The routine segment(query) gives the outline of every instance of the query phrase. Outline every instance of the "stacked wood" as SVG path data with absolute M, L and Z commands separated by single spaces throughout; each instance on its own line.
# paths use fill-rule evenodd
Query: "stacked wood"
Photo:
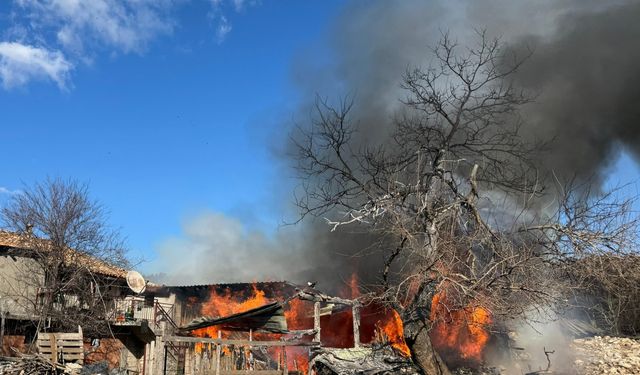
M 19 352 L 19 357 L 0 357 L 0 374 L 7 375 L 39 374 L 59 374 L 64 372 L 65 366 L 53 362 L 44 356 L 38 354 L 34 355 L 20 354 Z

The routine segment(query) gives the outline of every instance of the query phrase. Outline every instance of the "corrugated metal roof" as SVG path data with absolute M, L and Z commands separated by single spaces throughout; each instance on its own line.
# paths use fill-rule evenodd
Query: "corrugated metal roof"
M 282 302 L 273 302 L 258 307 L 223 317 L 202 317 L 195 319 L 179 329 L 186 331 L 190 331 L 211 326 L 221 326 L 228 330 L 240 330 L 249 331 L 250 329 L 267 331 L 277 333 L 287 333 L 288 330 Z
M 254 285 L 258 286 L 261 285 L 270 285 L 285 284 L 289 286 L 301 288 L 301 286 L 291 282 L 284 280 L 279 281 L 265 281 L 245 282 L 223 283 L 198 284 L 186 285 L 161 285 L 161 287 L 168 288 L 201 288 L 218 287 L 222 288 L 227 287 L 241 286 Z

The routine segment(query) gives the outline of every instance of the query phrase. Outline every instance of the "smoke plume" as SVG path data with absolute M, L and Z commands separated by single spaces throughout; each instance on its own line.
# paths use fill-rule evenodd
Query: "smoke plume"
M 181 235 L 164 239 L 157 247 L 157 257 L 147 266 L 148 276 L 154 282 L 169 285 L 183 285 L 262 281 L 289 281 L 301 284 L 311 281 L 318 282 L 318 288 L 335 293 L 345 289 L 351 275 L 361 265 L 372 270 L 370 257 L 361 256 L 352 250 L 370 246 L 374 240 L 365 233 L 350 232 L 337 236 L 327 236 L 325 223 L 310 223 L 307 227 L 283 226 L 274 234 L 249 229 L 237 219 L 216 212 L 203 212 L 184 221 Z
M 595 179 L 596 183 L 602 182 L 611 164 L 625 148 L 637 158 L 640 154 L 640 108 L 637 104 L 640 99 L 640 49 L 636 48 L 640 35 L 640 3 L 633 1 L 616 1 L 604 3 L 595 1 L 557 1 L 515 2 L 504 0 L 481 1 L 408 1 L 398 2 L 378 1 L 353 3 L 346 8 L 335 24 L 326 41 L 335 60 L 328 64 L 319 66 L 310 59 L 300 59 L 294 67 L 294 76 L 304 99 L 299 110 L 300 122 L 305 122 L 317 95 L 331 99 L 346 96 L 354 97 L 354 106 L 350 114 L 361 131 L 354 134 L 356 144 L 384 144 L 394 127 L 392 119 L 402 108 L 401 100 L 406 96 L 400 86 L 403 74 L 412 67 L 428 67 L 434 56 L 431 49 L 446 32 L 463 46 L 477 42 L 477 30 L 486 30 L 489 36 L 500 37 L 506 46 L 524 55 L 533 52 L 515 78 L 515 83 L 536 99 L 522 109 L 523 121 L 522 135 L 528 140 L 549 142 L 538 163 L 545 170 L 551 170 L 560 178 Z M 327 226 L 316 225 L 323 232 L 316 236 L 333 238 L 331 248 L 320 249 L 320 253 L 334 253 L 345 233 L 329 233 Z M 344 260 L 336 269 L 342 273 L 352 272 L 353 262 Z M 376 280 L 370 273 L 379 268 L 365 268 L 360 264 L 359 275 L 367 275 L 368 280 Z M 360 253 L 366 244 L 356 245 L 348 251 Z
M 400 2 L 378 1 L 356 2 L 347 5 L 317 48 L 307 50 L 328 50 L 328 59 L 319 59 L 311 52 L 303 53 L 293 62 L 292 76 L 300 92 L 301 102 L 294 116 L 299 124 L 308 121 L 311 106 L 317 95 L 331 99 L 349 95 L 354 97 L 355 104 L 351 114 L 363 131 L 355 135 L 359 144 L 383 143 L 393 128 L 392 116 L 402 107 L 400 101 L 405 95 L 400 87 L 403 72 L 412 67 L 426 67 L 432 59 L 430 49 L 446 31 L 463 45 L 472 41 L 477 29 L 486 29 L 490 36 L 501 36 L 505 43 L 516 50 L 533 50 L 533 54 L 516 76 L 516 83 L 536 96 L 536 100 L 524 109 L 523 133 L 527 138 L 551 141 L 540 163 L 560 176 L 594 177 L 603 179 L 610 164 L 624 147 L 636 157 L 640 156 L 640 70 L 640 22 L 640 3 L 633 1 L 581 1 L 577 0 L 522 2 L 503 0 L 468 1 L 410 0 Z M 243 281 L 258 279 L 286 279 L 299 282 L 310 280 L 337 280 L 340 285 L 356 270 L 364 282 L 376 282 L 376 265 L 383 257 L 363 251 L 377 241 L 355 229 L 333 232 L 321 221 L 281 229 L 274 235 L 248 231 L 237 221 L 214 214 L 207 214 L 185 224 L 183 237 L 166 240 L 160 247 L 160 261 L 176 270 L 170 277 L 172 283 Z
M 509 46 L 525 54 L 532 49 L 533 53 L 518 74 L 515 81 L 536 99 L 524 109 L 525 126 L 522 134 L 533 140 L 550 141 L 549 150 L 540 162 L 562 176 L 599 177 L 619 154 L 621 144 L 635 155 L 639 155 L 640 109 L 636 104 L 640 98 L 640 72 L 637 68 L 640 57 L 640 49 L 636 48 L 640 35 L 640 26 L 636 21 L 640 15 L 640 3 L 629 1 L 603 2 L 587 1 L 559 1 L 517 2 L 498 0 L 482 1 L 433 1 L 375 2 L 357 3 L 346 9 L 328 39 L 337 61 L 328 67 L 296 66 L 295 77 L 308 101 L 303 105 L 302 116 L 308 112 L 307 107 L 317 93 L 330 98 L 343 95 L 354 95 L 356 101 L 352 116 L 361 125 L 361 143 L 379 142 L 385 139 L 393 125 L 391 119 L 405 96 L 400 87 L 402 76 L 408 67 L 427 67 L 432 58 L 430 50 L 446 31 L 463 45 L 474 42 L 474 30 L 485 29 L 491 36 L 499 36 Z

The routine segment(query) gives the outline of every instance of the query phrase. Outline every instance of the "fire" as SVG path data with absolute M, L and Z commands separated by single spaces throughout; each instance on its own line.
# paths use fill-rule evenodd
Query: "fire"
M 385 341 L 391 344 L 391 346 L 408 358 L 411 354 L 409 349 L 405 342 L 403 332 L 403 326 L 402 321 L 398 313 L 392 309 L 387 309 L 383 320 L 379 321 L 378 326 L 379 331 L 384 334 L 385 337 L 377 339 L 380 341 Z
M 364 343 L 376 342 L 384 344 L 389 344 L 400 353 L 405 356 L 410 356 L 410 351 L 404 340 L 404 334 L 402 321 L 399 314 L 395 310 L 383 307 L 375 303 L 371 303 L 364 306 L 361 311 L 361 324 L 360 331 L 361 341 Z M 353 272 L 341 293 L 343 298 L 355 299 L 361 296 L 358 277 L 356 272 Z M 347 344 L 341 347 L 348 347 L 353 342 L 352 325 L 351 326 L 352 318 L 351 310 L 342 314 L 346 316 L 346 320 L 344 324 L 339 324 L 336 326 L 345 326 L 350 331 L 346 334 L 341 336 L 347 338 Z M 333 324 L 340 314 L 334 316 L 331 322 L 323 323 L 323 326 Z
M 349 290 L 349 294 L 348 298 L 354 299 L 360 297 L 360 291 L 358 285 L 359 285 L 357 275 L 354 271 L 352 274 L 348 284 Z
M 227 289 L 224 293 L 220 294 L 213 290 L 206 304 L 203 305 L 201 311 L 203 315 L 214 317 L 222 317 L 238 313 L 265 305 L 269 302 L 265 297 L 265 292 L 261 290 L 260 291 L 254 283 L 252 286 L 252 294 L 246 298 L 239 300 L 237 296 L 232 295 L 231 290 Z
M 234 293 L 229 289 L 219 292 L 212 288 L 208 300 L 202 304 L 200 311 L 203 316 L 222 317 L 238 313 L 262 306 L 274 301 L 267 298 L 264 290 L 259 289 L 257 285 L 253 284 L 250 293 Z M 312 309 L 309 304 L 297 299 L 293 299 L 286 308 L 285 315 L 289 329 L 295 330 L 308 328 L 313 325 Z M 290 347 L 286 349 L 287 367 L 291 370 L 296 370 L 306 373 L 308 368 L 308 349 L 303 347 Z M 214 326 L 195 330 L 191 333 L 195 336 L 217 338 L 219 333 L 222 338 L 229 338 L 231 334 Z M 255 332 L 253 336 L 254 340 L 276 341 L 281 338 L 282 334 Z M 276 360 L 282 358 L 282 348 L 269 348 L 269 355 Z M 205 345 L 199 343 L 194 347 L 198 353 L 205 349 Z M 223 351 L 228 355 L 231 355 L 229 347 L 223 347 Z
M 402 322 L 398 312 L 376 304 L 367 304 L 361 308 L 360 340 L 364 344 L 376 342 L 390 345 L 399 353 L 409 357 L 410 352 L 404 340 Z M 253 284 L 250 290 L 236 290 L 226 289 L 221 291 L 212 288 L 207 299 L 198 307 L 201 315 L 213 317 L 223 317 L 256 308 L 277 300 L 281 301 L 286 297 L 273 290 L 261 290 L 258 284 Z M 323 346 L 345 348 L 352 347 L 354 342 L 351 307 L 335 305 L 332 312 L 321 317 L 321 340 Z M 285 317 L 289 331 L 306 330 L 313 327 L 313 303 L 293 298 L 285 307 Z M 288 347 L 286 351 L 287 367 L 293 371 L 297 370 L 304 373 L 308 372 L 309 349 L 305 347 Z M 215 338 L 219 337 L 226 338 L 245 338 L 246 333 L 227 331 L 214 326 L 192 331 L 195 336 Z M 347 282 L 341 294 L 346 298 L 356 298 L 360 295 L 357 276 L 354 274 Z M 288 336 L 282 334 L 254 332 L 253 339 L 259 341 L 277 341 Z M 276 362 L 281 361 L 283 356 L 283 348 L 272 347 L 268 349 L 269 356 Z M 196 344 L 195 351 L 213 350 L 210 344 Z M 222 348 L 226 355 L 231 355 L 230 349 L 226 346 Z M 312 340 L 314 336 L 303 336 L 301 340 Z M 198 306 L 197 301 L 189 301 Z
M 294 299 L 289 302 L 288 307 L 285 311 L 285 316 L 289 330 L 300 330 L 307 329 L 313 326 L 313 319 L 312 315 L 313 313 L 312 306 L 304 301 L 298 299 Z
M 482 362 L 482 355 L 490 336 L 486 328 L 492 321 L 489 311 L 478 305 L 470 305 L 462 309 L 452 310 L 448 309 L 445 292 L 439 292 L 433 296 L 430 319 L 434 325 L 431 334 L 433 345 L 445 356 L 455 356 L 463 360 L 478 363 Z
M 253 283 L 251 295 L 243 299 L 238 299 L 238 296 L 234 296 L 229 288 L 225 292 L 219 294 L 216 290 L 212 289 L 208 301 L 201 306 L 201 314 L 206 316 L 215 317 L 222 317 L 242 312 L 251 309 L 262 306 L 268 303 L 264 291 L 260 290 Z M 202 337 L 217 338 L 219 333 L 219 328 L 214 326 L 194 330 L 192 333 L 196 336 Z M 197 344 L 195 348 L 196 352 L 200 352 L 204 349 L 202 344 Z M 219 335 L 223 338 L 228 338 L 230 333 L 222 331 Z M 228 348 L 224 348 L 225 353 L 230 350 Z

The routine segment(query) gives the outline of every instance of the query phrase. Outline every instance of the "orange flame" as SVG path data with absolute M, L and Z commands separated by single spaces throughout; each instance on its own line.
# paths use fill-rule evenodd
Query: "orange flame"
M 268 301 L 265 297 L 265 292 L 261 290 L 260 291 L 254 283 L 252 286 L 252 294 L 245 299 L 238 299 L 238 296 L 233 296 L 231 290 L 227 289 L 224 293 L 219 294 L 213 289 L 207 302 L 202 307 L 201 314 L 213 317 L 222 317 L 234 314 L 262 306 L 268 303 Z
M 255 284 L 252 285 L 252 294 L 245 299 L 240 299 L 232 294 L 231 290 L 227 289 L 224 293 L 219 294 L 216 290 L 212 289 L 208 300 L 201 307 L 201 314 L 206 316 L 215 317 L 222 317 L 234 314 L 262 306 L 268 303 L 264 291 L 259 290 Z M 219 330 L 218 326 L 212 326 L 195 330 L 192 333 L 196 336 L 202 337 L 217 338 Z M 195 347 L 196 352 L 200 353 L 204 348 L 203 344 L 199 343 Z M 221 331 L 220 334 L 222 338 L 229 338 L 228 332 Z M 228 354 L 229 349 L 224 346 L 223 351 Z
M 378 327 L 385 336 L 383 340 L 386 340 L 394 348 L 403 355 L 407 357 L 411 355 L 410 351 L 404 339 L 402 320 L 397 312 L 392 309 L 386 310 L 385 319 L 378 323 Z
M 349 281 L 349 294 L 351 294 L 347 297 L 353 299 L 360 297 L 360 290 L 358 286 L 359 285 L 357 275 L 354 271 Z
M 402 321 L 396 310 L 387 309 L 375 304 L 362 306 L 361 315 L 360 337 L 363 344 L 370 343 L 377 340 L 389 344 L 401 354 L 409 356 L 411 352 L 404 341 Z M 221 291 L 212 289 L 207 300 L 201 304 L 199 312 L 203 315 L 213 317 L 223 317 L 265 305 L 272 302 L 265 291 L 260 289 L 259 284 L 253 284 L 251 290 L 238 292 L 228 289 Z M 321 333 L 322 345 L 330 347 L 353 347 L 352 313 L 350 308 L 336 309 L 330 314 L 321 317 Z M 313 303 L 293 298 L 285 309 L 285 319 L 290 330 L 305 330 L 313 327 Z M 288 347 L 286 351 L 287 357 L 287 367 L 291 370 L 296 370 L 307 373 L 308 369 L 309 351 L 304 347 Z M 202 337 L 217 338 L 219 331 L 222 338 L 230 338 L 232 334 L 215 326 L 195 330 L 191 332 L 196 336 Z M 358 281 L 355 273 L 349 280 L 341 294 L 346 298 L 355 298 L 359 296 Z M 281 334 L 254 332 L 253 336 L 255 340 L 278 340 L 282 338 Z M 282 348 L 270 348 L 267 353 L 278 362 L 282 357 Z M 213 349 L 207 344 L 196 344 L 195 351 L 200 352 Z M 311 336 L 306 336 L 302 340 L 312 340 Z M 383 333 L 384 338 L 378 337 L 378 331 Z M 226 346 L 222 348 L 225 352 L 229 350 Z M 198 304 L 195 300 L 189 303 Z M 268 295 L 272 295 L 274 291 L 270 291 Z
M 432 341 L 435 348 L 446 356 L 454 356 L 460 359 L 477 363 L 482 362 L 482 355 L 490 336 L 486 328 L 492 321 L 489 311 L 479 305 L 470 305 L 462 309 L 451 310 L 447 305 L 445 292 L 439 292 L 433 296 L 430 319 L 434 325 L 431 334 Z
M 400 353 L 405 356 L 410 356 L 410 351 L 404 339 L 404 334 L 402 321 L 400 316 L 395 310 L 388 308 L 384 308 L 377 304 L 373 303 L 363 307 L 361 314 L 361 325 L 360 330 L 362 342 L 368 342 L 377 341 L 381 343 L 388 343 Z M 361 296 L 358 277 L 356 272 L 353 272 L 341 294 L 343 298 L 355 299 Z M 348 317 L 350 321 L 353 318 L 350 311 Z M 353 339 L 352 335 L 348 338 Z
M 262 306 L 271 302 L 266 296 L 265 291 L 259 289 L 257 285 L 253 283 L 250 295 L 245 293 L 235 294 L 229 288 L 221 293 L 212 289 L 208 300 L 202 304 L 200 311 L 202 315 L 213 317 L 222 317 L 238 313 Z M 304 329 L 313 324 L 313 320 L 309 317 L 313 310 L 303 301 L 295 299 L 290 302 L 288 307 L 285 311 L 285 318 L 290 329 Z M 308 368 L 308 349 L 301 347 L 291 347 L 286 349 L 287 353 L 287 367 L 291 370 L 297 369 L 306 373 Z M 231 334 L 214 326 L 193 330 L 192 332 L 195 336 L 217 338 L 219 331 L 222 338 L 228 338 Z M 280 339 L 281 334 L 259 332 L 254 334 L 254 339 L 267 341 Z M 268 352 L 274 358 L 282 358 L 282 349 L 274 348 Z M 205 349 L 207 344 L 196 343 L 195 352 L 200 353 Z M 225 353 L 230 354 L 229 348 L 223 347 Z

